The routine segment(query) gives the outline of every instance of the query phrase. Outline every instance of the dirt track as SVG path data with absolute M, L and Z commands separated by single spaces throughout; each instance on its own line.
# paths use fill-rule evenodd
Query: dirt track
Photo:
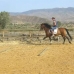
M 74 44 L 64 44 L 66 45 L 60 44 L 58 44 L 54 45 L 56 44 L 51 45 L 47 44 L 47 45 L 42 44 L 44 45 L 36 45 L 24 44 L 20 44 L 16 42 L 13 42 L 9 43 L 0 43 L 0 74 L 74 74 Z M 45 48 L 46 50 L 40 55 L 42 56 L 38 56 L 38 54 L 44 50 Z

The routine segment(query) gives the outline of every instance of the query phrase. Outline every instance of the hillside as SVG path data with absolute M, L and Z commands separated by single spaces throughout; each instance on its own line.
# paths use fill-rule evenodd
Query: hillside
M 32 16 L 36 16 L 48 19 L 52 20 L 51 19 L 52 16 L 56 17 L 57 20 L 64 22 L 74 22 L 74 8 L 70 7 L 68 8 L 60 8 L 46 9 L 42 9 L 36 10 L 32 10 L 25 12 L 21 13 L 24 14 Z
M 68 8 L 60 8 L 46 9 L 41 9 L 31 10 L 24 12 L 15 12 L 17 13 L 13 12 L 10 12 L 12 22 L 18 22 L 16 21 L 24 23 L 27 22 L 32 23 L 36 23 L 49 22 L 49 19 L 51 22 L 51 18 L 52 16 L 56 17 L 57 20 L 63 22 L 68 22 L 66 23 L 71 22 L 73 22 L 74 24 L 74 8 L 70 7 Z
M 47 20 L 47 19 L 35 16 L 22 15 L 14 15 L 10 16 L 12 24 L 13 23 L 19 24 L 17 23 L 21 24 L 26 23 L 35 24 L 39 24 L 45 22 L 49 22 L 49 20 Z

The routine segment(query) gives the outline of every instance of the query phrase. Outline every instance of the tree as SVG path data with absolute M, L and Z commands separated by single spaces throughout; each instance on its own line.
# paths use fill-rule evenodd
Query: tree
M 9 13 L 4 11 L 5 12 L 0 12 L 0 30 L 2 30 L 3 32 L 3 37 L 4 39 L 4 29 L 7 24 L 9 24 Z
M 4 29 L 7 24 L 9 24 L 9 13 L 4 11 L 5 12 L 1 12 L 0 15 L 0 29 Z

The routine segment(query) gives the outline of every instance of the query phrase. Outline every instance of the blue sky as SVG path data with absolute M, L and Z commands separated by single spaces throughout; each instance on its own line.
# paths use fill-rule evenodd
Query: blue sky
M 0 0 L 0 13 L 1 11 L 14 12 L 22 12 L 34 9 L 44 9 L 53 8 L 57 8 L 55 7 L 61 8 L 74 7 L 74 0 Z

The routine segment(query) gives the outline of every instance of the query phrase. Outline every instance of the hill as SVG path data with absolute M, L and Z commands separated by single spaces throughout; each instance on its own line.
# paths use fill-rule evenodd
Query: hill
M 70 22 L 74 22 L 74 8 L 70 7 L 68 8 L 59 8 L 47 9 L 43 9 L 31 10 L 24 12 L 18 13 L 20 12 L 14 13 L 13 12 L 9 14 L 13 17 L 12 18 L 14 22 L 14 16 L 16 20 L 16 21 L 20 21 L 23 22 L 21 21 L 26 22 L 37 23 L 41 22 L 39 23 L 44 22 L 46 22 L 50 20 L 51 22 L 51 18 L 52 16 L 56 17 L 57 20 L 63 22 L 68 22 L 66 23 Z
M 12 15 L 14 16 L 10 16 L 11 20 L 12 23 L 21 24 L 26 23 L 35 24 L 39 24 L 45 22 L 51 22 L 47 19 L 35 16 L 22 15 Z
M 64 22 L 74 22 L 74 8 L 70 7 L 68 8 L 60 8 L 46 9 L 42 9 L 36 10 L 32 10 L 25 12 L 21 13 L 24 14 L 32 16 L 36 16 L 48 19 L 52 20 L 51 19 L 52 16 L 56 17 L 57 20 Z

